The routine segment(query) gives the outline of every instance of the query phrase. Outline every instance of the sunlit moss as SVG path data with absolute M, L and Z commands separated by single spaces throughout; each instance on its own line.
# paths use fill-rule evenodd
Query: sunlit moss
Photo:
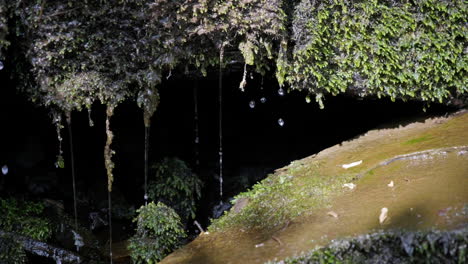
M 335 177 L 328 177 L 321 175 L 319 170 L 320 166 L 318 162 L 307 164 L 303 164 L 300 162 L 295 162 L 290 165 L 287 170 L 281 171 L 269 176 L 259 183 L 253 186 L 251 190 L 240 194 L 235 197 L 233 203 L 242 199 L 248 198 L 248 204 L 238 212 L 232 210 L 226 213 L 220 218 L 214 221 L 210 228 L 212 231 L 225 229 L 235 227 L 240 228 L 269 230 L 282 227 L 291 221 L 307 212 L 309 213 L 314 211 L 314 209 L 326 206 L 333 194 L 337 192 L 341 187 L 343 183 L 347 182 L 353 178 L 354 174 L 342 174 Z

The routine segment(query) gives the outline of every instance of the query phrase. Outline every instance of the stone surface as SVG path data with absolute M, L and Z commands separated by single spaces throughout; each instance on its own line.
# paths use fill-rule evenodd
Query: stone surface
M 468 222 L 468 178 L 468 146 L 468 111 L 462 111 L 446 118 L 438 118 L 417 122 L 404 126 L 393 124 L 387 128 L 371 131 L 355 139 L 332 147 L 310 157 L 294 162 L 282 169 L 277 170 L 276 174 L 292 173 L 294 184 L 301 184 L 300 177 L 315 177 L 301 171 L 301 176 L 293 173 L 296 166 L 306 166 L 313 163 L 320 163 L 320 174 L 331 178 L 344 173 L 351 173 L 357 187 L 351 191 L 343 187 L 335 193 L 330 201 L 320 208 L 308 211 L 287 223 L 283 228 L 270 230 L 251 230 L 240 227 L 230 228 L 211 233 L 207 236 L 202 236 L 165 258 L 161 263 L 262 263 L 275 259 L 283 259 L 320 246 L 328 245 L 333 240 L 367 234 L 382 230 L 453 230 L 466 227 Z M 345 170 L 340 166 L 356 160 L 362 160 L 363 164 Z M 381 225 L 379 222 L 379 216 L 383 207 L 388 208 L 387 218 Z M 331 217 L 326 214 L 331 211 L 335 212 L 340 218 Z M 394 181 L 394 188 L 387 187 L 390 181 Z M 268 216 L 256 215 L 263 218 L 268 222 Z M 229 213 L 236 213 L 235 206 Z M 262 243 L 263 247 L 254 247 Z

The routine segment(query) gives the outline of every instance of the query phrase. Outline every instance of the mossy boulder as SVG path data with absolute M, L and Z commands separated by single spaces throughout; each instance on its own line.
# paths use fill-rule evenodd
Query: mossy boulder
M 464 110 L 449 117 L 419 120 L 408 125 L 390 124 L 385 128 L 368 132 L 353 140 L 345 142 L 281 168 L 248 191 L 237 196 L 238 202 L 248 199 L 248 203 L 239 210 L 232 209 L 211 225 L 209 234 L 203 234 L 194 241 L 165 258 L 161 263 L 263 263 L 267 261 L 280 260 L 314 250 L 306 256 L 321 258 L 328 254 L 332 257 L 345 262 L 363 258 L 368 260 L 387 252 L 390 259 L 400 259 L 403 255 L 403 261 L 412 261 L 412 257 L 403 246 L 401 237 L 414 236 L 413 252 L 424 260 L 427 254 L 433 254 L 442 262 L 448 258 L 465 260 L 465 241 L 457 239 L 460 232 L 466 235 L 468 199 L 466 175 L 468 175 L 468 111 Z M 435 253 L 424 247 L 432 248 L 429 241 L 434 238 L 433 234 L 437 234 L 437 241 L 445 245 L 445 239 L 456 242 L 455 252 L 446 253 L 441 245 Z M 345 249 L 333 246 L 335 241 L 341 241 L 341 245 L 356 245 L 353 258 L 340 259 Z M 365 243 L 376 243 L 380 246 L 370 254 L 359 253 Z M 285 263 L 297 263 L 292 260 Z

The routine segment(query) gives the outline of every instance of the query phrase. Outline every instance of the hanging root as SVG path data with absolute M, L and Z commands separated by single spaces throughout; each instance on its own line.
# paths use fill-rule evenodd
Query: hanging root
M 88 112 L 88 118 L 89 126 L 92 127 L 94 126 L 94 122 L 91 116 L 91 115 L 92 110 L 90 106 L 87 110 Z
M 104 152 L 105 164 L 107 172 L 108 180 L 108 203 L 109 225 L 109 251 L 110 263 L 113 264 L 112 255 L 112 215 L 111 196 L 113 179 L 113 175 L 112 171 L 115 166 L 112 160 L 112 156 L 116 153 L 110 147 L 112 143 L 113 138 L 113 134 L 110 128 L 110 119 L 113 115 L 115 106 L 113 105 L 108 105 L 106 112 L 107 117 L 106 120 L 106 132 L 107 138 L 105 147 Z
M 246 81 L 247 73 L 247 63 L 245 63 L 244 66 L 243 77 L 241 82 L 239 86 L 239 88 L 243 93 L 245 90 L 245 88 L 247 84 L 247 79 Z
M 106 133 L 107 137 L 106 144 L 104 150 L 105 168 L 106 166 L 108 181 L 108 191 L 112 193 L 113 173 L 113 169 L 115 165 L 112 160 L 112 156 L 116 153 L 111 149 L 111 145 L 113 140 L 113 134 L 110 128 L 110 119 L 113 115 L 115 106 L 111 105 L 108 105 L 107 108 L 106 115 L 107 113 L 106 124 Z

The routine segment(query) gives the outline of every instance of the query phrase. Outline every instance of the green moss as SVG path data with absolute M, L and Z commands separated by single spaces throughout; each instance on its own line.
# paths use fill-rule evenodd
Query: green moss
M 346 239 L 338 240 L 324 247 L 313 250 L 303 255 L 289 258 L 279 262 L 268 262 L 268 264 L 280 263 L 283 264 L 300 264 L 305 263 L 309 264 L 318 263 L 466 263 L 467 259 L 466 251 L 468 239 L 468 229 L 452 231 L 441 231 L 419 232 L 400 231 L 380 232 Z
M 213 222 L 209 228 L 211 231 L 222 230 L 233 227 L 268 230 L 281 227 L 290 221 L 307 212 L 311 212 L 315 209 L 328 204 L 332 195 L 341 189 L 342 184 L 351 180 L 355 174 L 343 174 L 332 177 L 327 177 L 319 173 L 320 166 L 317 162 L 307 165 L 297 162 L 290 165 L 290 167 L 285 171 L 270 175 L 265 179 L 252 187 L 252 189 L 236 196 L 233 203 L 235 203 L 242 198 L 248 198 L 248 204 L 238 212 L 232 210 Z
M 348 91 L 360 96 L 374 95 L 378 97 L 401 98 L 405 100 L 414 98 L 429 102 L 447 102 L 452 96 L 456 97 L 467 93 L 466 66 L 467 61 L 464 55 L 464 43 L 466 43 L 466 28 L 465 23 L 467 15 L 466 1 L 441 1 L 427 0 L 405 1 L 351 1 L 347 0 L 327 1 L 314 1 L 302 0 L 295 8 L 292 39 L 296 42 L 288 67 L 286 79 L 293 89 L 305 90 L 315 95 L 318 103 L 322 105 L 322 94 L 334 95 Z
M 410 145 L 422 142 L 428 141 L 432 139 L 432 137 L 427 135 L 423 136 L 417 138 L 411 139 L 401 144 L 406 145 Z

